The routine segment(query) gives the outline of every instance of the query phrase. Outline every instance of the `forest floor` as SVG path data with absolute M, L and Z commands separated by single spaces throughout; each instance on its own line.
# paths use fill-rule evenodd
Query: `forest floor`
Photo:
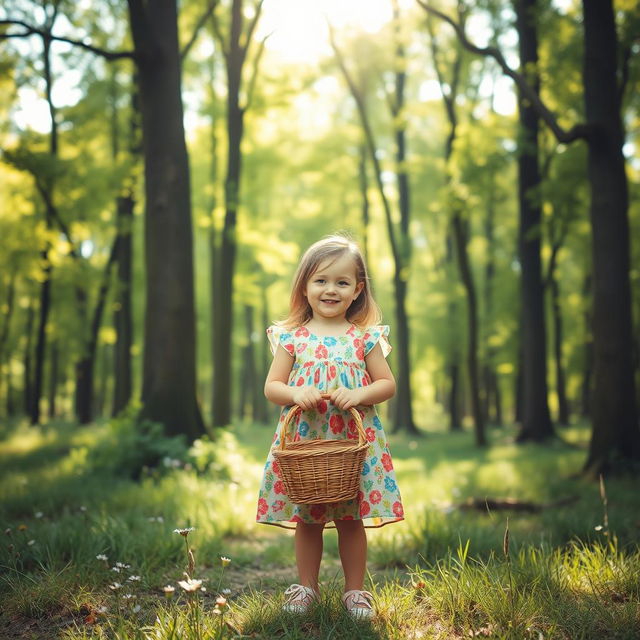
M 490 448 L 476 449 L 471 432 L 447 433 L 434 428 L 419 438 L 391 434 L 390 444 L 407 520 L 369 532 L 369 589 L 374 593 L 377 615 L 373 623 L 357 623 L 347 617 L 340 604 L 341 572 L 335 531 L 326 531 L 321 579 L 322 601 L 302 618 L 281 613 L 282 591 L 295 580 L 292 532 L 254 523 L 257 487 L 273 428 L 244 424 L 220 431 L 214 441 L 204 438 L 189 448 L 150 429 L 139 433 L 128 418 L 81 427 L 63 422 L 34 427 L 18 422 L 4 425 L 0 434 L 0 520 L 4 531 L 0 544 L 0 639 L 30 640 L 107 638 L 151 640 L 222 638 L 465 638 L 474 637 L 543 639 L 640 638 L 640 498 L 634 476 L 606 480 L 607 514 L 598 484 L 579 475 L 589 434 L 585 424 L 567 428 L 549 445 L 514 445 L 514 427 L 490 429 Z M 178 585 L 187 566 L 186 541 L 196 559 L 192 577 L 202 580 L 206 590 L 189 594 Z M 185 539 L 173 530 L 194 527 Z M 146 462 L 161 459 L 161 465 L 145 467 Z M 163 587 L 176 589 L 168 598 Z

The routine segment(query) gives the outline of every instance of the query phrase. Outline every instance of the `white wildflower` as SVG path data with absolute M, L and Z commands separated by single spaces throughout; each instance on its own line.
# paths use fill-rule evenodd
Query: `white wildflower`
M 190 579 L 185 581 L 179 581 L 178 583 L 185 591 L 190 592 L 196 592 L 201 588 L 202 584 L 202 580 Z

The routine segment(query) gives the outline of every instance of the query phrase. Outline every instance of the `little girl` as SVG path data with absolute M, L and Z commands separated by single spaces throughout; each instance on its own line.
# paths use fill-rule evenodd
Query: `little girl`
M 270 401 L 283 406 L 271 449 L 267 459 L 258 501 L 257 522 L 295 529 L 295 550 L 299 581 L 286 590 L 285 611 L 303 613 L 318 596 L 318 579 L 323 546 L 323 527 L 337 527 L 340 556 L 345 578 L 344 605 L 354 617 L 372 618 L 372 595 L 363 589 L 366 566 L 367 542 L 364 527 L 377 527 L 403 519 L 403 508 L 385 435 L 374 406 L 395 394 L 395 379 L 385 359 L 391 349 L 387 339 L 390 327 L 379 325 L 380 312 L 372 296 L 364 260 L 356 244 L 341 236 L 329 236 L 311 246 L 302 257 L 294 279 L 288 318 L 266 330 L 274 357 L 265 384 L 265 395 Z M 280 443 L 279 434 L 283 420 L 294 404 L 304 409 L 296 420 L 295 439 L 324 439 L 358 438 L 355 424 L 347 410 L 356 406 L 362 417 L 369 445 L 360 481 L 360 490 L 357 498 L 343 502 L 311 505 L 294 504 L 288 499 L 273 452 Z M 330 394 L 330 400 L 321 399 L 322 394 Z

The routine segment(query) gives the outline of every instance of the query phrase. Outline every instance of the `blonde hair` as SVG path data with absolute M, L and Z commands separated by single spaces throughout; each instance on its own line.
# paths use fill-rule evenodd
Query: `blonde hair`
M 381 323 L 381 312 L 372 295 L 369 278 L 365 262 L 358 245 L 346 236 L 335 234 L 326 237 L 310 246 L 303 255 L 294 276 L 288 317 L 276 324 L 287 329 L 295 328 L 308 322 L 313 316 L 312 310 L 304 293 L 309 280 L 323 262 L 330 259 L 332 262 L 346 254 L 350 255 L 354 261 L 356 269 L 356 282 L 364 285 L 359 295 L 352 303 L 348 309 L 346 315 L 347 319 L 359 328 L 364 328 Z

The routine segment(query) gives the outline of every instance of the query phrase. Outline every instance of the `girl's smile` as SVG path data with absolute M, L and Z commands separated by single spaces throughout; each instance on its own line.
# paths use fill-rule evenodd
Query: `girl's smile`
M 352 258 L 348 255 L 343 255 L 338 258 L 321 263 L 316 271 L 310 278 L 307 283 L 305 295 L 313 313 L 314 318 L 335 321 L 340 321 L 344 319 L 350 306 L 360 293 L 365 284 L 357 282 L 356 271 L 356 266 Z

